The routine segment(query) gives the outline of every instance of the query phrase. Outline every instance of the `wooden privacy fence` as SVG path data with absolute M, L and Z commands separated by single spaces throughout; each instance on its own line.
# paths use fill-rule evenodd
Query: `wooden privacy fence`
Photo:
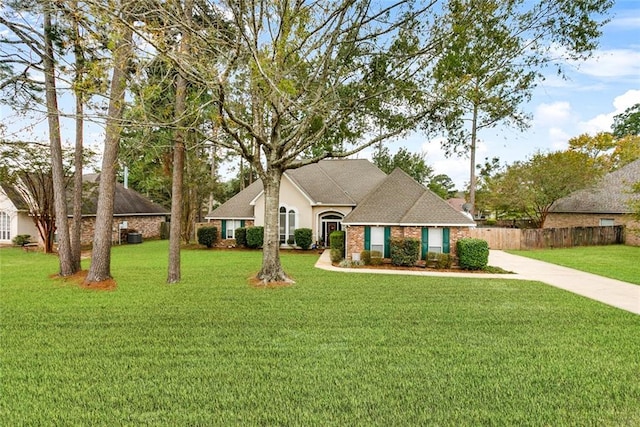
M 515 228 L 474 228 L 470 230 L 470 237 L 481 239 L 487 241 L 490 249 L 510 249 L 517 250 L 521 249 L 521 242 L 522 230 Z
M 624 243 L 624 226 L 605 226 L 601 227 L 584 227 L 562 228 L 532 229 L 490 228 L 481 228 L 471 229 L 470 237 L 486 240 L 491 249 L 530 249 L 561 248 L 579 246 L 618 244 Z

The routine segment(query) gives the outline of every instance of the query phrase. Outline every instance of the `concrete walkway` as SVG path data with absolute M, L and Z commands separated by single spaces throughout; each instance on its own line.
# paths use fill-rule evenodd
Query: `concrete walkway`
M 640 314 L 640 286 L 548 263 L 510 254 L 497 250 L 490 250 L 489 264 L 517 274 L 489 274 L 456 272 L 452 273 L 432 271 L 413 271 L 391 270 L 360 268 L 341 268 L 332 266 L 330 259 L 330 254 L 327 249 L 320 257 L 315 266 L 321 269 L 349 273 L 397 274 L 448 277 L 494 278 L 539 281 L 633 313 Z

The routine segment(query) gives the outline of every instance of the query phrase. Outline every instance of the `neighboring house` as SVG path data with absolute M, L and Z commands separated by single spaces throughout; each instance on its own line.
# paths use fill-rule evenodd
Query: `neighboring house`
M 17 192 L 13 186 L 4 184 L 0 184 L 0 244 L 10 244 L 15 236 L 20 235 L 30 235 L 33 242 L 38 239 L 38 231 L 32 219 L 29 215 L 29 210 L 27 205 L 22 196 Z
M 630 194 L 631 186 L 640 180 L 640 159 L 604 176 L 595 186 L 575 192 L 568 196 L 554 203 L 544 223 L 544 228 L 556 228 L 590 226 L 603 226 L 626 225 L 626 244 L 640 246 L 640 223 L 632 218 L 631 213 L 630 201 L 640 199 L 639 195 Z
M 118 232 L 120 228 L 133 229 L 142 234 L 144 238 L 158 237 L 160 233 L 160 223 L 166 221 L 170 211 L 163 207 L 150 201 L 140 194 L 116 182 L 114 204 L 113 227 L 113 242 L 118 241 Z M 22 197 L 12 186 L 2 184 L 0 194 L 0 243 L 10 243 L 12 238 L 19 234 L 30 234 L 34 240 L 39 238 L 38 232 L 30 215 L 28 206 Z M 95 221 L 97 205 L 99 174 L 84 175 L 84 193 L 82 211 L 82 221 L 81 244 L 87 245 L 92 243 L 95 229 Z M 69 220 L 72 216 L 72 209 L 69 205 Z
M 122 184 L 116 183 L 115 188 L 113 222 L 113 242 L 118 241 L 118 229 L 123 228 L 140 232 L 143 238 L 155 238 L 160 236 L 160 224 L 166 221 L 171 212 L 164 207 L 151 201 L 136 191 L 126 188 Z M 83 175 L 84 189 L 82 212 L 82 222 L 81 241 L 83 245 L 92 243 L 95 229 L 95 221 L 97 209 L 99 178 L 100 174 Z M 72 212 L 71 207 L 68 212 Z
M 317 243 L 322 246 L 329 244 L 329 235 L 336 230 L 345 230 L 347 259 L 367 249 L 378 250 L 389 256 L 389 239 L 397 237 L 413 237 L 421 240 L 424 254 L 428 251 L 441 252 L 454 252 L 455 242 L 466 234 L 469 228 L 476 225 L 472 220 L 448 205 L 445 201 L 398 169 L 388 176 L 367 160 L 360 159 L 326 160 L 300 168 L 286 171 L 283 177 L 280 192 L 280 242 L 284 245 L 294 234 L 296 228 L 310 228 Z M 205 217 L 218 228 L 220 239 L 233 239 L 236 227 L 264 224 L 264 195 L 262 185 L 258 180 Z

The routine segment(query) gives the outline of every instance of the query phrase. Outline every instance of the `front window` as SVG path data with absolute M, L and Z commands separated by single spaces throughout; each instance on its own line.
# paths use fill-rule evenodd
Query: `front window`
M 238 228 L 242 227 L 241 222 L 241 220 L 227 220 L 226 223 L 226 238 L 229 239 L 235 239 L 235 230 Z
M 614 219 L 608 219 L 602 218 L 604 219 L 600 219 L 600 226 L 614 226 L 615 224 L 615 223 Z
M 11 226 L 10 216 L 5 212 L 0 212 L 0 240 L 11 240 L 10 226 Z
M 428 243 L 428 252 L 442 253 L 443 251 L 442 245 L 443 245 L 443 228 L 429 228 Z
M 286 233 L 287 229 L 286 224 L 287 217 L 286 213 L 286 209 L 285 207 L 281 207 L 279 211 L 279 240 L 281 244 L 285 243 L 287 239 Z
M 293 210 L 289 210 L 288 219 L 288 239 L 290 238 L 294 238 L 295 234 L 296 222 L 296 218 L 295 211 Z
M 294 238 L 294 234 L 296 227 L 296 218 L 297 214 L 294 209 L 289 209 L 287 212 L 287 208 L 283 206 L 279 210 L 279 240 L 281 244 L 286 243 L 290 238 Z
M 371 227 L 371 240 L 370 247 L 371 251 L 377 251 L 384 255 L 384 227 Z

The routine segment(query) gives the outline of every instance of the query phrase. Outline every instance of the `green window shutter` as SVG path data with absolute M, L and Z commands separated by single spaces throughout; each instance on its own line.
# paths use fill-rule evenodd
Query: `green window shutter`
M 221 223 L 221 229 L 222 227 L 221 233 L 221 237 L 222 239 L 226 239 L 226 220 L 222 220 Z
M 369 226 L 365 226 L 364 229 L 364 249 L 366 250 L 370 250 L 371 244 L 371 227 Z
M 241 220 L 240 223 L 240 227 L 245 227 L 245 220 Z
M 421 243 L 422 253 L 422 259 L 426 259 L 428 251 L 428 234 L 429 236 L 428 228 L 424 227 L 422 229 Z
M 443 228 L 443 240 L 442 245 L 443 249 L 443 253 L 447 254 L 450 253 L 450 229 L 448 228 Z
M 390 247 L 391 231 L 391 227 L 385 227 L 384 230 L 384 258 L 390 258 Z

